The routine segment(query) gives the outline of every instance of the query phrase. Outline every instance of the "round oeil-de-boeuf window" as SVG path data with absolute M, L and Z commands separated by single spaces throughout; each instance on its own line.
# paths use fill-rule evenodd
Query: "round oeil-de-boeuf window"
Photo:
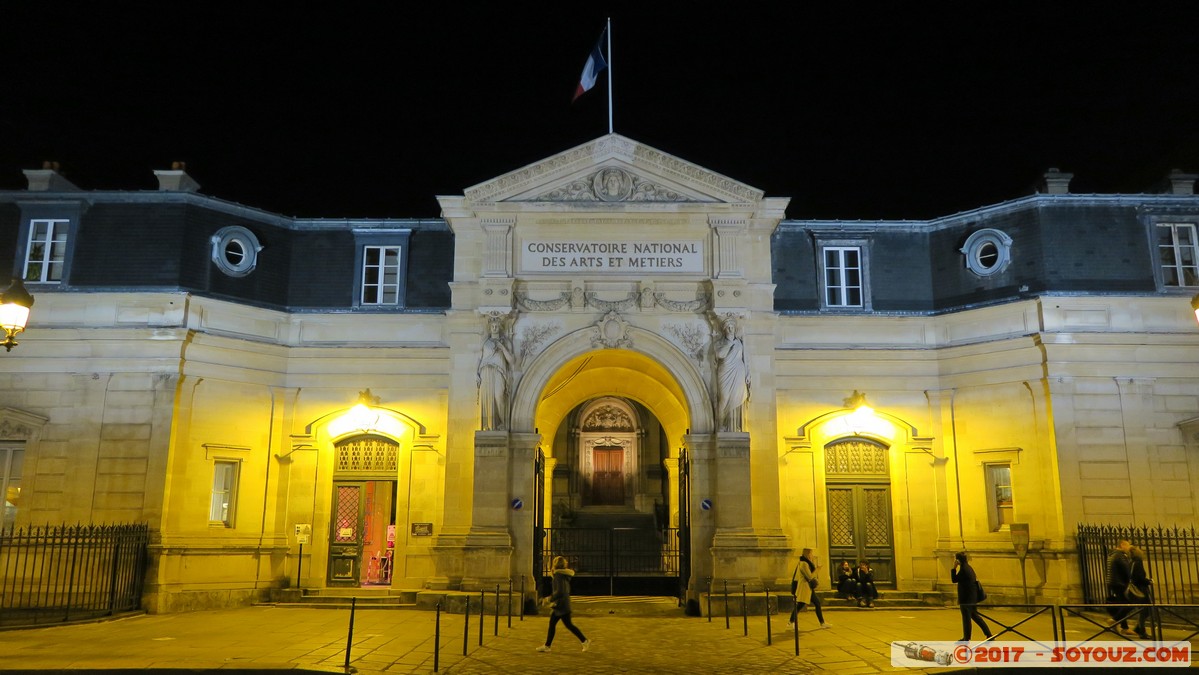
M 212 260 L 224 274 L 234 277 L 244 277 L 256 268 L 257 254 L 263 248 L 252 231 L 240 226 L 230 226 L 221 229 L 211 237 L 212 247 Z
M 965 257 L 966 267 L 977 276 L 984 277 L 996 274 L 1004 270 L 1011 261 L 1010 251 L 1012 240 L 1006 233 L 995 229 L 984 229 L 973 233 L 969 236 L 960 250 Z

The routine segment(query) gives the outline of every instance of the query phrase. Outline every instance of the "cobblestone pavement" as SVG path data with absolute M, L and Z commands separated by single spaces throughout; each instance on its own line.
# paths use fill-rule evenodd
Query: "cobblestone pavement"
M 438 669 L 446 673 L 769 673 L 921 671 L 890 666 L 890 641 L 954 640 L 961 626 L 957 609 L 832 610 L 825 610 L 831 628 L 820 629 L 810 611 L 799 615 L 800 655 L 795 656 L 794 633 L 785 630 L 786 617 L 772 616 L 769 645 L 765 616 L 730 617 L 727 629 L 724 617 L 636 616 L 575 614 L 575 623 L 593 643 L 589 652 L 582 652 L 576 637 L 560 627 L 550 653 L 535 651 L 544 639 L 549 620 L 542 616 L 504 618 L 486 617 L 483 624 L 483 646 L 479 646 L 478 615 L 472 616 L 463 656 L 464 616 L 442 614 Z M 344 672 L 349 622 L 347 610 L 273 607 L 250 608 L 132 617 L 105 622 L 0 632 L 0 671 L 219 669 L 257 670 L 286 669 Z M 359 673 L 433 673 L 436 613 L 430 611 L 357 609 L 349 663 Z M 1049 639 L 1047 616 L 1021 626 L 1030 636 Z M 989 615 L 1012 625 L 1021 616 L 992 610 Z M 1027 639 L 1009 634 L 1005 639 Z

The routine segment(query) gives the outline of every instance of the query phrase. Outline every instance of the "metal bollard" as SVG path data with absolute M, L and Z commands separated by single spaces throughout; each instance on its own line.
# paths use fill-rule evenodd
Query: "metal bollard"
M 724 580 L 724 604 L 726 624 L 726 629 L 730 629 L 730 620 L 728 599 L 728 595 L 727 580 Z
M 500 585 L 496 584 L 495 592 L 494 626 L 493 632 L 493 636 L 498 636 L 499 616 L 499 612 L 500 606 L 499 599 Z
M 350 665 L 355 613 L 356 603 L 356 597 L 351 597 L 351 609 L 345 659 L 344 665 L 344 669 L 346 672 L 350 672 Z
M 799 657 L 799 638 L 798 619 L 792 626 L 793 631 L 794 643 L 794 650 L 795 656 Z
M 524 612 L 525 592 L 525 580 L 522 575 L 520 595 L 522 606 L 519 615 L 519 621 L 523 621 Z
M 435 625 L 434 648 L 434 654 L 433 671 L 438 673 L 439 665 L 440 633 L 440 624 L 441 602 L 438 602 L 435 607 Z
M 512 617 L 512 599 L 513 583 L 511 577 L 509 580 L 508 590 L 507 621 L 507 627 L 511 629 L 512 623 L 511 619 Z
M 463 656 L 467 656 L 468 652 L 469 625 L 471 613 L 470 610 L 470 597 L 466 595 L 466 600 L 464 612 L 463 652 Z
M 771 624 L 771 609 L 769 588 L 764 586 L 765 600 L 767 643 L 768 646 L 772 645 Z
M 748 637 L 748 614 L 746 589 L 746 585 L 742 583 L 743 596 L 742 600 L 743 616 L 743 635 Z
M 478 640 L 478 645 L 483 646 L 483 637 L 485 613 L 485 592 L 482 588 L 480 591 L 480 608 Z
M 712 622 L 711 601 L 712 590 L 712 579 L 710 576 L 708 579 L 709 584 L 708 585 L 709 587 L 707 595 L 707 611 L 708 619 L 709 623 Z

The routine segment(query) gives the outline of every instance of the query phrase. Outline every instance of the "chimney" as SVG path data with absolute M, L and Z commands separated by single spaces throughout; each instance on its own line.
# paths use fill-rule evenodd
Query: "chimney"
M 154 174 L 158 178 L 160 191 L 196 192 L 201 186 L 185 172 L 186 166 L 185 162 L 172 162 L 171 170 L 155 170 Z
M 1074 176 L 1072 173 L 1062 172 L 1057 168 L 1049 168 L 1043 177 L 1042 192 L 1046 194 L 1069 194 L 1069 186 Z
M 1178 195 L 1190 195 L 1194 194 L 1194 186 L 1197 179 L 1199 179 L 1199 174 L 1189 173 L 1184 173 L 1178 169 L 1173 169 L 1168 176 L 1168 180 L 1170 184 L 1171 194 Z
M 80 189 L 59 173 L 59 163 L 55 161 L 44 161 L 41 170 L 28 169 L 23 171 L 26 177 L 29 191 L 79 191 Z

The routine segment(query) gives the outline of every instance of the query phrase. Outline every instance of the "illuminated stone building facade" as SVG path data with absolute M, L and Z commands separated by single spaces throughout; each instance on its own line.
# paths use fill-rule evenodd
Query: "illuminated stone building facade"
M 311 220 L 284 217 L 206 196 L 183 170 L 160 171 L 158 192 L 81 191 L 52 169 L 27 171 L 30 189 L 0 192 L 0 254 L 37 298 L 29 326 L 16 350 L 0 358 L 0 452 L 8 524 L 147 521 L 154 532 L 145 605 L 155 612 L 243 604 L 288 586 L 474 590 L 539 578 L 547 552 L 574 553 L 582 574 L 611 575 L 572 530 L 645 531 L 646 539 L 605 544 L 643 563 L 625 575 L 667 577 L 693 602 L 715 581 L 786 586 L 800 548 L 813 547 L 825 560 L 870 559 L 884 588 L 945 590 L 953 551 L 970 549 L 992 595 L 1020 594 L 1020 568 L 1012 549 L 1011 523 L 1030 527 L 1029 585 L 1037 599 L 1078 598 L 1074 529 L 1081 522 L 1193 523 L 1199 503 L 1199 333 L 1187 301 L 1198 283 L 1196 176 L 1176 173 L 1160 193 L 1133 195 L 1070 195 L 1068 174 L 1050 171 L 1039 193 L 928 221 L 814 221 L 785 218 L 787 201 L 619 135 L 609 135 L 447 197 L 437 219 Z

